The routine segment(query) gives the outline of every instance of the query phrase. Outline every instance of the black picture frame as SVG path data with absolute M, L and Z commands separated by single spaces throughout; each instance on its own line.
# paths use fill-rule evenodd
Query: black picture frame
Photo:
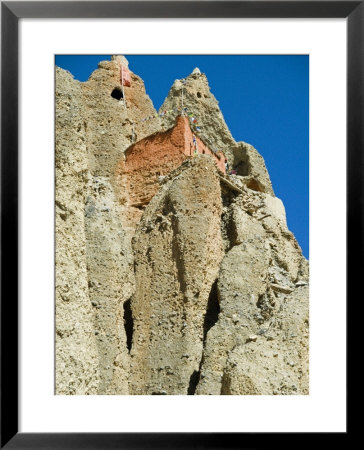
M 362 176 L 363 171 L 364 101 L 364 1 L 257 1 L 200 1 L 190 2 L 187 9 L 184 1 L 149 1 L 37 2 L 1 2 L 1 444 L 1 448 L 12 449 L 137 449 L 152 448 L 156 449 L 213 448 L 257 448 L 269 442 L 270 446 L 278 434 L 256 433 L 43 433 L 18 433 L 18 249 L 18 101 L 18 21 L 22 18 L 238 18 L 347 18 L 347 239 L 347 303 L 354 293 L 362 291 L 359 285 L 363 275 L 363 207 L 364 201 Z M 280 445 L 285 447 L 298 440 L 297 434 L 280 434 Z M 299 439 L 300 445 L 305 445 L 310 433 L 304 433 Z M 348 436 L 348 432 L 339 434 L 334 439 L 339 440 Z M 316 440 L 320 439 L 316 433 Z

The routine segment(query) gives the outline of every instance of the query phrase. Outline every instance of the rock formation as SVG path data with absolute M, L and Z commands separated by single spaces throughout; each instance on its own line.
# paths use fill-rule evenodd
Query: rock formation
M 129 70 L 127 59 L 116 55 L 109 61 L 102 61 L 86 83 L 77 82 L 66 70 L 56 69 L 56 394 L 126 394 L 153 395 L 174 394 L 203 395 L 308 394 L 308 264 L 287 225 L 283 203 L 275 195 L 262 156 L 250 145 L 233 139 L 205 77 L 197 68 L 184 80 L 176 80 L 159 111 L 155 110 L 140 78 Z M 191 128 L 184 111 L 193 111 L 203 132 Z M 236 174 L 225 173 L 225 156 Z

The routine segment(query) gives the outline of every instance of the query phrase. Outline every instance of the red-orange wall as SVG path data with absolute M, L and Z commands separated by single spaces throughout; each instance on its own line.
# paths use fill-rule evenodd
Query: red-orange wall
M 193 156 L 195 146 L 193 142 L 193 134 L 190 128 L 188 117 L 181 116 L 177 118 L 175 127 L 165 132 L 157 133 L 141 140 L 130 147 L 126 151 L 122 170 L 123 186 L 127 191 L 130 206 L 141 206 L 147 204 L 155 194 L 159 188 L 158 176 L 165 176 L 180 165 L 187 158 Z M 221 153 L 220 159 L 196 136 L 198 153 L 212 155 L 221 171 L 225 173 L 224 157 Z

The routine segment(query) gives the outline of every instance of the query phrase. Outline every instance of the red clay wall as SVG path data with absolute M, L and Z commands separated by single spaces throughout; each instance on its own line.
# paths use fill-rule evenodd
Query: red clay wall
M 193 156 L 195 146 L 193 142 L 193 135 L 190 127 L 188 118 L 184 117 L 178 117 L 174 128 L 162 133 L 157 133 L 139 141 L 127 149 L 125 153 L 125 160 L 123 170 L 123 186 L 128 193 L 129 206 L 141 206 L 147 204 L 155 194 L 159 188 L 158 176 L 164 176 L 176 168 L 187 158 Z M 225 173 L 224 158 L 222 154 L 220 159 L 196 136 L 198 153 L 212 155 L 215 159 L 220 170 Z

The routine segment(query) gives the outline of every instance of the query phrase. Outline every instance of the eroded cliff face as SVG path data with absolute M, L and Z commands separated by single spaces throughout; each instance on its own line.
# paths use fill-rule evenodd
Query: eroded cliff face
M 168 157 L 160 171 L 151 151 L 152 172 L 142 174 L 149 200 L 138 203 L 130 196 L 130 182 L 142 198 L 124 156 L 147 137 L 157 146 L 156 132 L 164 136 L 178 135 L 166 131 L 172 128 L 180 111 L 182 81 L 176 80 L 160 110 L 172 113 L 158 115 L 145 91 L 143 82 L 136 74 L 130 73 L 131 86 L 124 86 L 125 99 L 115 99 L 111 94 L 115 88 L 121 90 L 120 69 L 128 64 L 124 57 L 118 56 L 102 62 L 86 83 L 75 81 L 69 73 L 56 68 L 56 394 L 137 394 L 141 395 L 186 394 L 193 395 L 308 394 L 308 265 L 292 233 L 288 230 L 283 203 L 274 194 L 264 160 L 251 145 L 233 140 L 204 75 L 195 70 L 184 82 L 184 105 L 197 117 L 204 134 L 197 135 L 206 148 L 222 150 L 237 173 L 229 176 L 220 171 L 212 154 Z
M 191 377 L 199 369 L 203 348 L 204 320 L 211 288 L 217 276 L 223 255 L 223 246 L 220 225 L 220 218 L 222 209 L 220 187 L 216 166 L 212 158 L 201 156 L 186 164 L 165 183 L 146 210 L 138 227 L 133 242 L 135 259 L 136 291 L 132 299 L 132 306 L 135 330 L 133 338 L 132 358 L 132 375 L 130 379 L 131 392 L 137 394 L 187 394 Z
M 201 73 L 197 67 L 191 74 L 184 79 L 176 80 L 170 90 L 168 95 L 159 111 L 169 110 L 175 107 L 181 109 L 182 107 L 187 108 L 187 113 L 192 113 L 203 131 L 203 133 L 196 132 L 206 144 L 212 148 L 223 151 L 227 158 L 231 169 L 235 168 L 245 184 L 258 185 L 260 190 L 274 195 L 272 186 L 269 175 L 265 166 L 264 160 L 254 147 L 244 142 L 236 142 L 226 124 L 216 99 L 211 92 L 206 75 Z M 169 128 L 174 124 L 174 115 L 167 115 L 162 117 L 162 128 Z M 182 103 L 182 88 L 183 90 L 183 106 Z
M 56 124 L 56 153 L 55 157 L 56 181 L 55 217 L 56 229 L 56 278 L 55 282 L 56 298 L 56 392 L 60 394 L 97 394 L 100 381 L 99 358 L 94 326 L 94 316 L 88 293 L 88 278 L 86 248 L 86 237 L 84 211 L 86 196 L 86 188 L 89 175 L 87 160 L 86 134 L 81 100 L 82 94 L 80 83 L 74 81 L 69 73 L 57 69 L 56 100 L 57 119 Z
M 131 72 L 132 85 L 124 88 L 127 104 L 112 97 L 112 90 L 121 87 L 120 68 L 121 58 L 115 58 L 111 61 L 102 61 L 86 83 L 80 83 L 64 70 L 56 68 L 56 205 L 61 204 L 61 208 L 56 208 L 56 284 L 71 286 L 74 292 L 67 294 L 68 302 L 56 290 L 56 354 L 67 361 L 61 363 L 67 368 L 64 375 L 66 387 L 61 389 L 58 381 L 61 364 L 56 363 L 57 393 L 94 394 L 127 394 L 130 364 L 124 322 L 124 304 L 134 292 L 135 284 L 131 238 L 133 231 L 123 225 L 125 207 L 120 190 L 120 180 L 115 168 L 124 157 L 124 152 L 132 143 L 131 123 L 146 115 L 156 113 L 151 101 L 146 94 L 142 80 Z M 97 366 L 92 377 L 92 387 L 83 382 L 81 350 L 89 358 L 88 353 L 95 354 L 92 360 Z M 141 139 L 159 129 L 158 120 L 141 124 L 136 133 Z M 78 341 L 74 331 L 68 338 L 59 328 L 82 329 L 86 326 L 92 336 Z M 67 370 L 79 374 L 79 388 L 73 389 L 68 386 L 69 380 Z M 70 267 L 73 252 L 80 261 L 74 262 L 75 268 Z M 66 338 L 76 355 L 66 348 Z M 77 200 L 77 212 L 71 209 Z M 87 314 L 87 318 L 76 318 L 81 314 Z M 83 304 L 78 304 L 82 292 Z M 81 365 L 80 373 L 75 369 Z
M 296 241 L 286 226 L 283 206 L 279 200 L 267 194 L 261 193 L 242 187 L 243 193 L 232 197 L 225 195 L 226 207 L 224 216 L 228 219 L 222 221 L 223 233 L 227 238 L 225 247 L 226 252 L 220 266 L 217 284 L 217 294 L 220 310 L 217 322 L 207 334 L 199 381 L 196 394 L 277 394 L 308 393 L 308 279 L 307 264 Z

